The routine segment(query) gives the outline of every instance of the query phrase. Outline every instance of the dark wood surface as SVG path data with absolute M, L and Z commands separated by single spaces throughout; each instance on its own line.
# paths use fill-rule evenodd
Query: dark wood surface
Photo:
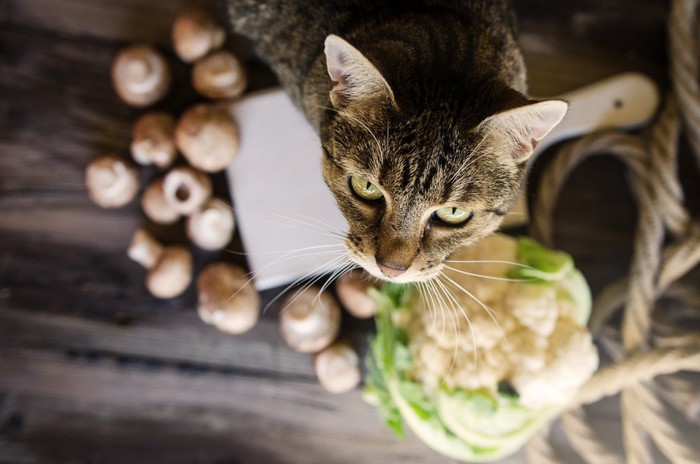
M 0 0 L 0 463 L 342 463 L 447 462 L 412 437 L 398 442 L 381 424 L 377 412 L 362 402 L 360 389 L 338 397 L 324 392 L 314 380 L 310 356 L 289 351 L 278 335 L 276 316 L 280 306 L 274 304 L 251 333 L 236 337 L 223 334 L 198 321 L 193 290 L 169 302 L 150 298 L 143 284 L 144 272 L 126 257 L 125 249 L 135 228 L 146 223 L 136 203 L 117 211 L 101 211 L 87 199 L 81 177 L 87 161 L 101 153 L 128 154 L 131 122 L 141 113 L 120 103 L 110 88 L 109 65 L 120 47 L 136 41 L 153 41 L 167 51 L 170 23 L 185 1 L 127 0 Z M 666 87 L 665 1 L 521 0 L 515 2 L 521 19 L 522 41 L 530 68 L 532 94 L 553 95 L 622 71 L 644 71 Z M 595 289 L 625 273 L 636 214 L 620 164 L 602 158 L 584 165 L 563 193 L 557 216 L 557 244 L 573 254 Z M 180 86 L 160 107 L 178 113 L 198 99 L 186 84 L 188 70 L 169 53 Z M 233 37 L 230 46 L 249 63 L 253 89 L 274 85 L 275 79 L 251 54 L 245 43 Z M 345 317 L 342 333 L 364 349 L 374 324 Z M 198 268 L 216 258 L 244 262 L 238 254 L 200 252 L 195 256 Z M 152 228 L 158 237 L 171 243 L 182 239 L 182 229 Z M 700 197 L 691 177 L 690 200 Z M 601 422 L 614 425 L 614 416 L 602 414 Z M 219 194 L 227 194 L 222 178 L 218 179 Z M 267 302 L 277 293 L 271 290 L 262 295 Z

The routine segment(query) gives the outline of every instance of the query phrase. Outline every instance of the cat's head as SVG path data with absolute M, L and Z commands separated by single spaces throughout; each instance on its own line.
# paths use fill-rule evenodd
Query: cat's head
M 325 48 L 327 67 L 331 82 L 330 101 L 332 108 L 327 111 L 321 124 L 321 139 L 324 151 L 323 168 L 324 177 L 349 225 L 349 229 L 345 244 L 349 257 L 373 275 L 396 282 L 422 281 L 434 277 L 441 271 L 443 262 L 458 248 L 494 232 L 517 197 L 527 161 L 535 146 L 564 116 L 568 105 L 561 101 L 531 102 L 521 96 L 517 106 L 480 115 L 483 108 L 457 108 L 449 102 L 439 102 L 408 110 L 402 107 L 389 83 L 372 62 L 350 44 L 336 36 L 328 36 Z

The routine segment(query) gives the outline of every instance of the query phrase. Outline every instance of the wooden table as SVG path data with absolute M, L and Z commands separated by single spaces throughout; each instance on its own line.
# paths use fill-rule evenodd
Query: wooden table
M 122 105 L 111 90 L 109 63 L 121 46 L 137 41 L 151 41 L 167 48 L 171 21 L 185 0 L 0 0 L 0 463 L 341 463 L 446 462 L 413 437 L 398 442 L 383 426 L 376 411 L 362 402 L 360 389 L 338 397 L 326 393 L 315 383 L 310 356 L 291 352 L 279 338 L 276 319 L 279 306 L 274 304 L 251 333 L 236 337 L 223 334 L 200 322 L 194 309 L 196 297 L 192 289 L 180 298 L 163 302 L 150 297 L 143 285 L 144 271 L 126 257 L 125 249 L 135 228 L 146 223 L 136 203 L 117 211 L 102 211 L 87 199 L 81 177 L 89 159 L 104 153 L 128 154 L 131 124 L 140 112 Z M 515 2 L 521 17 L 522 41 L 530 68 L 532 94 L 553 95 L 622 71 L 646 71 L 665 87 L 665 1 L 522 0 Z M 595 289 L 624 273 L 630 253 L 635 210 L 619 163 L 601 158 L 585 165 L 572 179 L 563 194 L 557 216 L 557 244 L 573 254 Z M 253 90 L 273 85 L 274 78 L 239 39 L 231 38 L 234 49 L 249 62 Z M 342 332 L 364 349 L 373 323 L 346 318 Z M 184 83 L 161 108 L 179 113 L 198 98 Z M 242 262 L 240 256 L 223 253 L 197 253 L 197 267 L 216 258 Z M 182 240 L 182 231 L 151 227 L 158 237 L 171 242 Z M 175 64 L 177 81 L 187 82 L 188 68 Z M 218 194 L 227 195 L 222 177 L 218 179 Z M 268 302 L 277 292 L 263 294 Z

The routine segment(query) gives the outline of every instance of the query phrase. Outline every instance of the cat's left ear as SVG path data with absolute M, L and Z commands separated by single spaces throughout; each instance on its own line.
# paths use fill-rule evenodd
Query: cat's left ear
M 345 109 L 355 104 L 384 99 L 395 106 L 395 101 L 392 89 L 377 68 L 357 49 L 341 38 L 335 35 L 329 35 L 325 41 L 325 51 L 327 68 L 331 81 L 330 100 L 335 109 Z
M 481 123 L 485 139 L 497 150 L 507 151 L 516 163 L 525 162 L 531 155 L 538 142 L 546 136 L 553 128 L 559 124 L 567 112 L 568 104 L 560 100 L 549 100 L 523 106 L 492 115 Z

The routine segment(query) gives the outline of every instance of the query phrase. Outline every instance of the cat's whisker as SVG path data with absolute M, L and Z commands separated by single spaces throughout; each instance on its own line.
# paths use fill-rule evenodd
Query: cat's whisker
M 319 219 L 293 211 L 278 211 L 262 207 L 253 203 L 249 203 L 249 205 L 259 210 L 281 219 L 289 221 L 309 227 L 309 229 L 296 229 L 299 230 L 305 230 L 310 232 L 317 231 L 321 232 L 342 238 L 346 238 L 346 233 L 334 226 Z M 231 209 L 235 214 L 235 208 L 222 200 L 217 200 L 222 204 Z M 272 222 L 272 224 L 284 227 L 291 228 L 289 224 L 276 222 Z M 315 222 L 315 224 L 310 222 L 309 221 Z M 299 219 L 301 218 L 306 220 Z
M 531 266 L 525 264 L 503 260 L 444 260 L 443 263 L 449 263 L 458 264 L 458 263 L 465 264 L 506 264 L 518 267 L 527 268 L 525 269 L 535 270 L 535 268 Z
M 513 353 L 514 352 L 508 340 L 505 332 L 500 325 L 494 315 L 492 309 L 473 294 L 467 290 L 448 276 L 441 272 L 441 277 L 443 277 L 456 288 L 463 292 L 471 298 L 485 310 L 496 326 L 500 333 L 506 345 L 506 347 L 509 353 Z M 517 360 L 511 355 L 511 359 L 517 364 Z
M 280 312 L 282 312 L 300 296 L 304 289 L 308 288 L 326 275 L 322 271 L 326 268 L 334 266 L 338 262 L 342 262 L 343 259 L 347 259 L 345 255 L 334 258 L 306 273 L 292 282 L 273 298 L 263 309 L 263 315 L 267 310 L 267 309 L 284 295 L 301 282 L 306 279 L 313 277 L 312 281 L 304 285 L 301 290 L 299 290 L 297 294 Z
M 247 273 L 246 275 L 250 276 L 236 292 L 229 296 L 228 300 L 232 299 L 246 287 L 254 281 L 256 277 L 269 267 L 280 263 L 290 259 L 303 259 L 307 257 L 324 255 L 335 254 L 339 254 L 336 258 L 342 258 L 345 254 L 343 250 L 331 250 L 315 253 L 310 253 L 299 256 L 295 256 L 294 253 L 316 248 L 318 247 L 307 247 L 297 250 L 292 250 L 279 257 L 256 271 Z
M 330 248 L 337 248 L 341 249 L 345 246 L 341 243 L 336 244 L 332 244 L 313 246 L 296 249 L 290 249 L 280 250 L 265 252 L 258 252 L 254 255 L 277 255 L 277 254 L 294 252 L 304 251 L 313 249 Z M 253 255 L 252 253 L 249 253 L 242 251 L 225 249 L 224 252 L 235 255 L 248 257 Z
M 348 272 L 356 266 L 352 261 L 348 260 L 335 270 L 328 278 L 321 287 L 314 301 L 319 300 L 320 296 L 330 285 L 334 281 L 344 274 Z
M 474 273 L 469 272 L 465 271 L 446 265 L 444 265 L 445 268 L 457 273 L 470 276 L 487 279 L 499 281 L 510 282 L 532 282 L 536 279 L 505 278 L 503 277 L 492 276 Z
M 433 332 L 435 328 L 435 325 L 437 321 L 437 309 L 438 311 L 437 303 L 433 294 L 433 287 L 432 282 L 423 282 L 429 295 L 432 305 L 433 309 L 432 316 L 431 327 L 430 331 Z
M 456 309 L 460 306 L 455 307 L 454 299 L 444 284 L 436 279 L 436 283 L 444 294 L 445 296 L 445 301 L 451 306 L 445 308 L 452 321 L 455 332 L 453 354 L 450 366 L 448 369 L 447 374 L 449 375 L 456 366 L 459 344 L 459 338 L 461 335 L 461 324 L 457 325 L 457 313 Z
M 442 324 L 440 338 L 444 338 L 445 331 L 447 324 L 447 319 L 445 316 L 447 315 L 451 321 L 455 336 L 456 340 L 458 332 L 455 318 L 454 317 L 448 307 L 447 302 L 443 293 L 444 291 L 441 287 L 437 281 L 431 281 L 434 287 L 436 296 L 440 302 L 439 305 L 441 310 L 442 320 Z
M 297 230 L 325 237 L 344 240 L 345 236 L 337 235 L 333 233 L 326 231 L 315 229 L 310 229 L 286 223 L 271 220 L 267 219 L 263 219 L 262 222 L 272 225 L 285 228 L 289 230 Z
M 449 290 L 446 285 L 442 282 L 440 282 L 438 277 L 438 282 L 444 286 L 446 292 L 452 300 L 454 306 L 460 311 L 468 325 L 470 332 L 472 344 L 473 357 L 474 369 L 476 373 L 478 366 L 478 352 L 476 342 L 476 338 L 474 328 L 470 320 L 463 307 L 459 303 L 455 297 Z

